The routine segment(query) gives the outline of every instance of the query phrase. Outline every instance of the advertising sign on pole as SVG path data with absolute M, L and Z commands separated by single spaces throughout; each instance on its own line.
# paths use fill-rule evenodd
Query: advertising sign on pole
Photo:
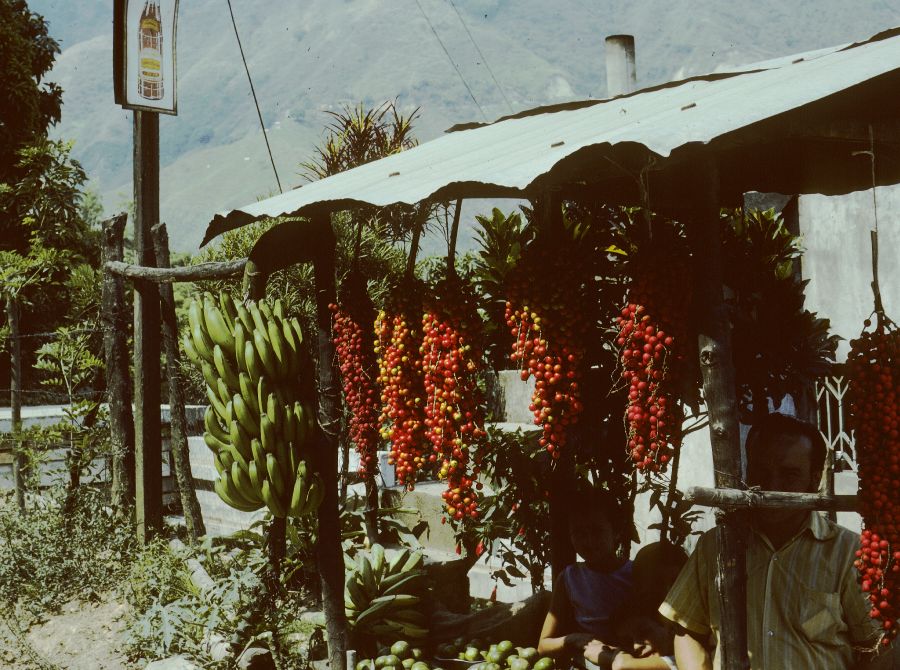
M 125 108 L 171 114 L 177 114 L 176 63 L 176 25 L 178 0 L 114 0 L 114 57 L 115 101 Z

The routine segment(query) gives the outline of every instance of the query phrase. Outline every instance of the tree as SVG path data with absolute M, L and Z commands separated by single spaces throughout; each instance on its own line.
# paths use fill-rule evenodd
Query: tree
M 25 0 L 0 0 L 0 89 L 3 101 L 0 105 L 0 182 L 14 181 L 17 173 L 16 156 L 21 147 L 46 134 L 48 128 L 61 118 L 62 89 L 55 84 L 42 81 L 60 50 L 58 44 L 49 35 L 44 17 L 30 11 Z M 8 242 L 7 234 L 11 219 L 0 210 L 0 244 L 5 246 Z

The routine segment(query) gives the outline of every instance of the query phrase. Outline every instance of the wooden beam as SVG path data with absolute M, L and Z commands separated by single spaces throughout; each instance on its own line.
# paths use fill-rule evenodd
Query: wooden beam
M 134 313 L 134 338 L 135 464 L 137 537 L 140 543 L 146 543 L 162 526 L 161 430 L 160 327 L 159 292 L 155 284 L 145 281 L 135 282 Z M 152 112 L 134 111 L 134 190 L 135 200 L 134 243 L 138 263 L 149 268 L 155 265 L 153 246 L 149 228 L 159 222 L 159 128 L 158 115 Z
M 183 267 L 167 268 L 161 268 L 130 264 L 119 261 L 109 261 L 104 264 L 104 269 L 113 274 L 127 278 L 156 283 L 190 282 L 215 279 L 222 279 L 237 276 L 243 273 L 247 259 L 237 259 L 232 261 L 220 262 L 212 262 Z
M 7 321 L 9 329 L 10 353 L 10 391 L 11 427 L 14 444 L 13 471 L 14 486 L 16 502 L 21 514 L 25 512 L 24 479 L 25 460 L 22 452 L 21 435 L 22 426 L 21 415 L 22 398 L 21 393 L 22 368 L 21 335 L 19 325 L 19 305 L 16 295 L 9 293 L 6 297 L 6 305 Z
M 742 459 L 734 369 L 732 357 L 730 324 L 724 301 L 719 207 L 718 170 L 715 162 L 705 161 L 696 167 L 694 188 L 690 194 L 695 205 L 688 227 L 695 267 L 699 357 L 703 380 L 703 396 L 708 409 L 716 487 L 738 488 L 742 480 Z M 745 529 L 737 515 L 719 513 L 717 517 L 717 568 L 716 581 L 720 619 L 720 656 L 722 670 L 745 670 L 749 667 L 746 622 L 746 598 Z
M 200 505 L 195 490 L 191 471 L 184 394 L 182 388 L 180 357 L 174 293 L 171 284 L 163 284 L 159 286 L 162 335 L 165 352 L 170 412 L 170 452 L 187 531 L 192 540 L 196 541 L 206 533 Z M 167 268 L 170 264 L 169 243 L 165 223 L 158 223 L 150 229 L 153 237 L 156 264 L 161 268 Z
M 110 419 L 110 432 L 112 451 L 112 479 L 111 502 L 117 516 L 127 517 L 134 502 L 135 490 L 135 441 L 134 420 L 132 412 L 132 390 L 128 356 L 126 303 L 124 279 L 104 270 L 102 282 L 101 319 L 104 339 L 105 369 Z M 122 213 L 103 222 L 101 258 L 105 262 L 122 261 L 124 250 L 124 231 L 128 215 Z
M 761 491 L 727 488 L 691 487 L 684 492 L 684 500 L 697 505 L 733 509 L 761 508 L 798 509 L 840 511 L 858 511 L 858 499 L 856 495 L 831 495 L 815 493 L 794 493 L 771 491 Z
M 315 282 L 316 302 L 318 394 L 316 454 L 317 470 L 322 479 L 325 494 L 319 510 L 316 555 L 321 582 L 331 670 L 346 670 L 346 655 L 348 640 L 348 630 L 344 607 L 344 574 L 338 503 L 338 484 L 337 480 L 341 401 L 332 331 L 332 315 L 329 305 L 337 302 L 335 271 L 335 238 L 329 214 L 321 214 L 312 219 L 321 248 L 313 260 Z

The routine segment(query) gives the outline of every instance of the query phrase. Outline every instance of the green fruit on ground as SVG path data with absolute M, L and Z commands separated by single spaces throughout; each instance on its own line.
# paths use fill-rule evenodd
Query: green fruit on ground
M 496 646 L 498 651 L 505 654 L 508 654 L 513 651 L 514 647 L 513 643 L 509 640 L 505 640 L 500 642 Z
M 371 670 L 374 666 L 372 659 L 365 659 L 358 662 L 355 667 L 355 670 Z
M 519 657 L 520 657 L 531 662 L 535 661 L 539 656 L 536 648 L 532 647 L 525 648 L 520 648 L 518 652 Z
M 416 660 L 410 657 L 409 658 L 405 658 L 402 662 L 402 666 L 408 670 L 416 663 Z
M 468 646 L 463 653 L 464 660 L 472 661 L 476 661 L 479 659 L 480 653 L 478 648 L 473 646 Z
M 484 659 L 489 663 L 495 664 L 499 664 L 503 663 L 504 659 L 504 655 L 497 649 L 489 650 Z
M 390 649 L 390 653 L 396 656 L 401 659 L 407 658 L 410 654 L 411 649 L 410 645 L 407 641 L 401 640 L 396 642 L 392 645 Z
M 516 656 L 511 656 L 507 661 L 510 670 L 529 670 L 530 666 L 529 661 L 520 657 Z
M 395 654 L 391 653 L 385 657 L 384 666 L 401 666 L 401 659 Z
M 391 665 L 389 665 L 383 666 L 383 670 L 404 670 L 401 668 L 403 667 L 398 664 L 397 666 Z
M 412 666 L 411 670 L 429 670 L 429 667 L 427 663 L 420 661 L 416 661 Z
M 384 667 L 387 663 L 388 655 L 386 654 L 382 654 L 375 658 L 374 664 L 376 668 L 380 668 Z
M 484 664 L 483 665 L 484 670 L 501 670 L 501 666 L 499 664 L 492 662 L 488 662 Z
M 554 660 L 549 657 L 542 657 L 534 663 L 531 670 L 552 670 L 554 666 Z
M 412 657 L 416 660 L 421 660 L 424 656 L 424 651 L 420 648 L 412 648 L 411 653 Z

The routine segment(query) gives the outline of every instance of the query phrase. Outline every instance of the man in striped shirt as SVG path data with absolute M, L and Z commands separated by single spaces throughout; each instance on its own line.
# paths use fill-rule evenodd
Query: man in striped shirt
M 877 644 L 879 630 L 869 615 L 869 606 L 857 583 L 854 561 L 859 535 L 837 525 L 818 512 L 788 509 L 752 509 L 747 549 L 747 633 L 750 667 L 756 670 L 849 670 L 861 659 L 860 649 L 874 649 Z M 676 661 L 679 670 L 707 670 L 719 667 L 719 617 L 716 586 L 716 539 L 712 531 L 704 535 L 659 610 L 679 627 L 675 642 Z M 747 439 L 748 483 L 764 490 L 795 492 L 817 492 L 827 448 L 816 427 L 784 415 L 773 414 L 755 424 Z M 888 661 L 885 654 L 878 661 Z

